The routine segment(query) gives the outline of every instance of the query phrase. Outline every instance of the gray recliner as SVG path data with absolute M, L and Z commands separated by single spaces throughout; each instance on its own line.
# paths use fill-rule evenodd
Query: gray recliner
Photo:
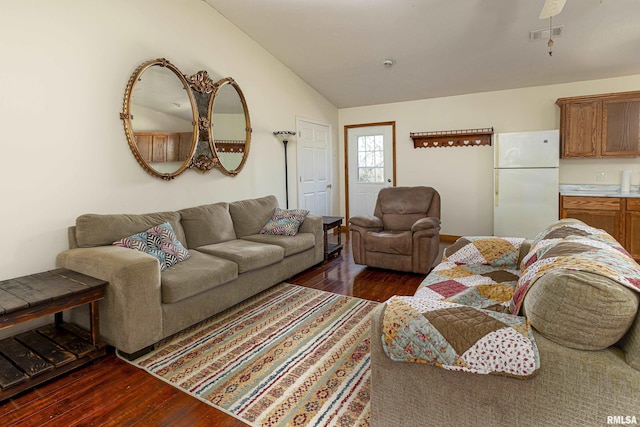
M 432 269 L 439 252 L 440 210 L 440 194 L 431 187 L 418 186 L 420 187 L 391 187 L 382 189 L 379 193 L 373 216 L 356 216 L 349 218 L 353 258 L 356 264 L 393 270 L 426 274 Z

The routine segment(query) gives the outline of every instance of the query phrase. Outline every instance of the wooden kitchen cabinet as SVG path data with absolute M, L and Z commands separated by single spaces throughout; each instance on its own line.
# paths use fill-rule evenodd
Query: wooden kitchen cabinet
M 566 158 L 630 157 L 640 156 L 640 91 L 615 93 L 580 97 L 560 98 L 555 102 L 561 109 L 560 125 L 561 147 L 561 157 Z
M 578 219 L 593 227 L 599 228 L 605 230 L 617 240 L 624 245 L 622 232 L 623 228 L 621 213 L 622 211 L 623 199 L 619 198 L 601 197 L 561 196 L 560 205 L 561 207 L 560 218 L 573 218 Z
M 640 199 L 627 199 L 625 218 L 626 241 L 625 248 L 636 260 L 640 260 Z
M 569 103 L 561 107 L 561 136 L 562 146 L 561 157 L 594 157 L 598 155 L 597 147 L 599 143 L 600 127 L 601 103 L 597 101 L 581 102 Z
M 635 96 L 621 99 L 604 99 L 602 102 L 602 156 L 615 157 L 619 157 L 636 156 L 640 155 L 640 94 Z
M 640 260 L 640 199 L 636 198 L 567 196 L 560 196 L 560 218 L 573 218 L 578 219 L 591 226 L 605 230 L 619 242 L 636 260 Z
M 188 157 L 190 152 L 192 141 L 192 132 L 177 133 L 173 132 L 135 132 L 135 138 L 138 149 L 143 159 L 148 162 L 184 162 Z

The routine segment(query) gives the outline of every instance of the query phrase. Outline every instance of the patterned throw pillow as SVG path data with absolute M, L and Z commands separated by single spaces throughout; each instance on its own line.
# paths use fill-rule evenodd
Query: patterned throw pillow
M 190 258 L 190 254 L 186 248 L 178 240 L 172 227 L 167 221 L 165 223 L 155 226 L 147 230 L 119 240 L 112 243 L 114 245 L 137 250 L 152 255 L 160 261 L 161 272 L 180 262 Z
M 309 212 L 308 210 L 296 209 L 289 210 L 276 208 L 271 218 L 262 228 L 259 233 L 264 234 L 279 235 L 292 236 L 296 235 L 300 226 Z

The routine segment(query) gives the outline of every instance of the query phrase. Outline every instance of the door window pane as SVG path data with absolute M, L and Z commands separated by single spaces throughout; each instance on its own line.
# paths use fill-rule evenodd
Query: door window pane
M 383 134 L 378 135 L 358 136 L 357 143 L 357 176 L 358 182 L 365 183 L 380 183 L 384 182 L 384 159 Z

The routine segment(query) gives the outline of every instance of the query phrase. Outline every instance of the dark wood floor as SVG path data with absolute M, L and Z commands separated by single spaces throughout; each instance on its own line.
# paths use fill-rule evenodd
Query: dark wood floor
M 246 426 L 242 422 L 194 398 L 117 358 L 111 350 L 107 356 L 98 362 L 55 380 L 0 404 L 0 425 L 5 426 L 180 426 Z M 348 243 L 341 256 L 324 262 L 292 278 L 289 282 L 331 292 L 377 301 L 384 301 L 393 295 L 412 295 L 425 275 L 399 273 L 354 265 Z

